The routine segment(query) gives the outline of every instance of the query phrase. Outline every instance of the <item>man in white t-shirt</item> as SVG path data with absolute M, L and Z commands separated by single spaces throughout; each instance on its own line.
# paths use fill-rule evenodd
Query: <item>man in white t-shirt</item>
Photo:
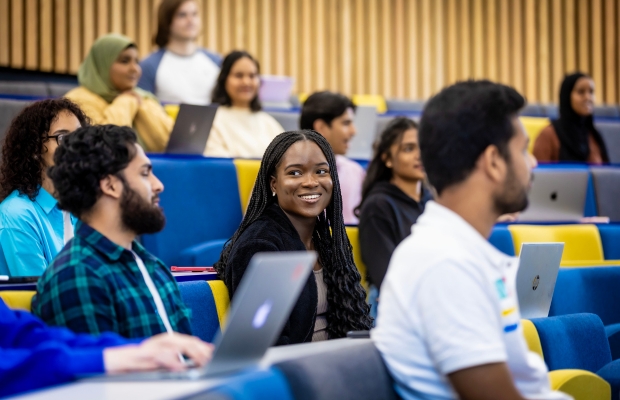
M 542 359 L 527 348 L 521 327 L 515 283 L 518 261 L 496 250 L 487 240 L 498 216 L 525 209 L 535 160 L 528 152 L 528 137 L 518 119 L 519 110 L 526 104 L 524 98 L 512 88 L 487 81 L 467 81 L 446 88 L 428 102 L 420 124 L 419 139 L 423 162 L 429 181 L 436 191 L 436 200 L 430 202 L 412 230 L 412 234 L 399 245 L 393 254 L 381 290 L 377 326 L 371 335 L 395 380 L 398 393 L 405 399 L 568 399 L 567 394 L 551 391 L 546 367 Z
M 355 106 L 349 98 L 341 94 L 327 91 L 313 93 L 307 98 L 302 107 L 300 119 L 300 128 L 314 130 L 326 138 L 331 146 L 336 156 L 336 167 L 338 172 L 343 202 L 343 215 L 345 224 L 357 225 L 359 221 L 353 210 L 360 204 L 362 186 L 366 173 L 361 165 L 345 156 L 351 140 L 356 135 L 356 130 L 354 122 L 355 112 Z
M 201 20 L 198 5 L 195 0 L 163 0 L 158 9 L 158 28 L 154 40 L 160 49 L 147 57 L 141 62 L 142 74 L 138 87 L 153 93 L 163 102 L 170 103 L 182 103 L 202 105 L 210 104 L 212 91 L 220 71 L 221 59 L 219 55 L 197 46 L 197 42 L 201 29 Z

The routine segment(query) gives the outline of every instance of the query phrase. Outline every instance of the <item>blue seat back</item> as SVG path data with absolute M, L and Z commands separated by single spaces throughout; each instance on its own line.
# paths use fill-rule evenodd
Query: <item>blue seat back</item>
M 592 313 L 597 315 L 605 325 L 620 323 L 620 267 L 591 267 L 587 268 L 561 268 L 558 274 L 549 314 L 551 316 L 558 316 L 579 313 Z
M 193 335 L 198 337 L 204 341 L 212 342 L 215 335 L 220 327 L 217 309 L 212 291 L 210 285 L 205 281 L 189 281 L 178 283 L 181 295 L 184 302 L 192 311 L 191 324 Z
M 262 370 L 248 370 L 239 374 L 234 375 L 227 379 L 223 384 L 200 395 L 193 397 L 189 397 L 188 400 L 198 399 L 255 400 L 261 400 L 265 399 L 274 400 L 294 400 L 289 387 L 284 377 L 281 372 L 274 368 Z
M 514 245 L 513 241 L 512 236 L 506 225 L 495 225 L 488 240 L 494 246 L 499 250 L 510 256 L 515 256 Z
M 603 367 L 612 361 L 608 342 L 603 324 L 598 316 L 591 314 L 574 314 L 557 317 L 531 319 L 538 332 L 546 364 L 551 371 L 561 369 L 581 369 L 595 373 Z
M 613 224 L 601 224 L 596 227 L 598 227 L 601 240 L 603 246 L 604 254 L 606 260 L 620 260 L 620 224 L 617 223 Z M 620 206 L 620 203 L 617 205 Z
M 165 187 L 160 203 L 164 210 L 167 220 L 165 228 L 157 234 L 142 236 L 142 242 L 146 248 L 168 265 L 177 265 L 182 260 L 181 253 L 187 248 L 214 240 L 228 239 L 238 227 L 242 219 L 241 206 L 238 189 L 236 169 L 231 159 L 212 159 L 200 157 L 186 157 L 156 156 L 150 155 L 155 175 L 161 180 Z

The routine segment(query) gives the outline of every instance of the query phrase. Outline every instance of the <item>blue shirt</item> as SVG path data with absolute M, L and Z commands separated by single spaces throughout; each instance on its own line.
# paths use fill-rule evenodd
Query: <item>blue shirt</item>
M 88 335 L 78 335 L 64 328 L 48 328 L 39 319 L 24 311 L 11 310 L 0 299 L 0 397 L 6 396 L 29 390 L 37 389 L 70 381 L 81 375 L 100 373 L 104 372 L 103 353 L 104 348 L 137 342 L 123 339 L 113 333 L 106 333 L 96 338 Z
M 64 234 L 63 215 L 55 198 L 41 187 L 35 201 L 31 201 L 27 195 L 21 194 L 16 190 L 0 203 L 0 275 L 19 276 L 40 276 L 51 262 L 64 246 Z M 76 220 L 73 216 L 72 223 L 75 227 Z

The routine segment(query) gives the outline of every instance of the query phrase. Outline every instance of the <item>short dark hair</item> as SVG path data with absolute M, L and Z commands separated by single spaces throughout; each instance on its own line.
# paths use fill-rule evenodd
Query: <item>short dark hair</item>
M 158 7 L 157 16 L 157 31 L 153 39 L 154 44 L 163 49 L 168 43 L 170 39 L 170 26 L 175 14 L 182 4 L 188 1 L 196 1 L 194 0 L 163 0 Z
M 65 98 L 38 101 L 28 106 L 15 117 L 7 130 L 2 147 L 2 162 L 0 166 L 0 202 L 8 196 L 15 190 L 26 195 L 33 201 L 39 193 L 39 189 L 42 183 L 42 172 L 47 167 L 41 155 L 47 151 L 45 144 L 47 140 L 45 137 L 49 132 L 52 124 L 63 111 L 74 115 L 82 126 L 87 126 L 91 122 L 78 105 Z
M 230 53 L 224 58 L 219 75 L 212 93 L 212 102 L 215 103 L 226 106 L 232 106 L 232 100 L 227 92 L 225 87 L 227 79 L 230 74 L 232 68 L 235 63 L 242 58 L 247 58 L 254 62 L 256 66 L 258 75 L 260 72 L 260 65 L 258 61 L 247 52 L 235 50 Z M 254 112 L 260 111 L 262 108 L 257 91 L 256 95 L 250 104 L 250 109 Z
M 429 181 L 439 195 L 447 187 L 461 182 L 467 178 L 473 170 L 478 159 L 488 146 L 495 145 L 504 159 L 509 160 L 508 144 L 515 132 L 511 119 L 517 117 L 519 111 L 525 104 L 525 99 L 514 88 L 484 80 L 476 81 L 470 80 L 449 86 L 433 97 L 425 106 L 420 124 L 419 138 L 422 160 Z
M 54 184 L 60 208 L 66 210 L 79 217 L 88 212 L 95 204 L 101 195 L 100 181 L 110 175 L 117 175 L 126 168 L 136 154 L 135 144 L 137 143 L 137 136 L 133 129 L 124 126 L 108 125 L 82 127 L 70 135 L 57 149 L 54 156 L 55 166 L 51 167 L 48 173 Z
M 356 108 L 351 99 L 341 94 L 328 91 L 322 91 L 314 93 L 307 98 L 302 107 L 300 119 L 300 129 L 314 129 L 314 122 L 320 119 L 329 125 L 336 118 L 340 117 L 349 107 L 355 111 Z

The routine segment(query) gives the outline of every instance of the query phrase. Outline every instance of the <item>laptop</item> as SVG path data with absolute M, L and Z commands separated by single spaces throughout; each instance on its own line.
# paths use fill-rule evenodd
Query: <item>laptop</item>
M 373 153 L 373 146 L 377 133 L 377 114 L 375 106 L 358 106 L 356 109 L 354 121 L 356 129 L 356 134 L 351 140 L 346 155 L 347 158 L 368 160 L 372 159 Z
M 244 369 L 257 366 L 269 347 L 275 343 L 285 324 L 315 264 L 317 257 L 315 252 L 298 251 L 292 252 L 257 253 L 252 259 L 236 292 L 226 318 L 226 324 L 223 332 L 219 331 L 214 340 L 215 349 L 211 361 L 203 368 L 194 368 L 180 372 L 162 371 L 143 372 L 102 376 L 89 379 L 99 381 L 142 381 L 167 380 L 191 380 L 205 378 L 238 371 Z
M 179 112 L 177 116 L 175 124 L 171 133 L 165 153 L 172 154 L 182 154 L 201 155 L 204 153 L 209 135 L 211 130 L 218 106 L 217 104 L 207 105 L 198 105 L 180 104 Z
M 519 266 L 516 279 L 516 288 L 519 302 L 519 306 L 521 317 L 527 319 L 534 318 L 547 317 L 549 312 L 564 247 L 564 243 L 523 243 L 521 249 Z
M 290 99 L 294 83 L 294 78 L 287 76 L 261 75 L 261 84 L 259 90 L 259 98 L 262 104 L 266 108 L 275 108 L 290 109 L 292 106 Z
M 532 186 L 529 196 L 529 206 L 517 219 L 522 222 L 551 221 L 557 221 L 570 222 L 579 221 L 583 216 L 589 177 L 589 171 L 585 169 L 537 169 L 533 170 L 533 179 Z

